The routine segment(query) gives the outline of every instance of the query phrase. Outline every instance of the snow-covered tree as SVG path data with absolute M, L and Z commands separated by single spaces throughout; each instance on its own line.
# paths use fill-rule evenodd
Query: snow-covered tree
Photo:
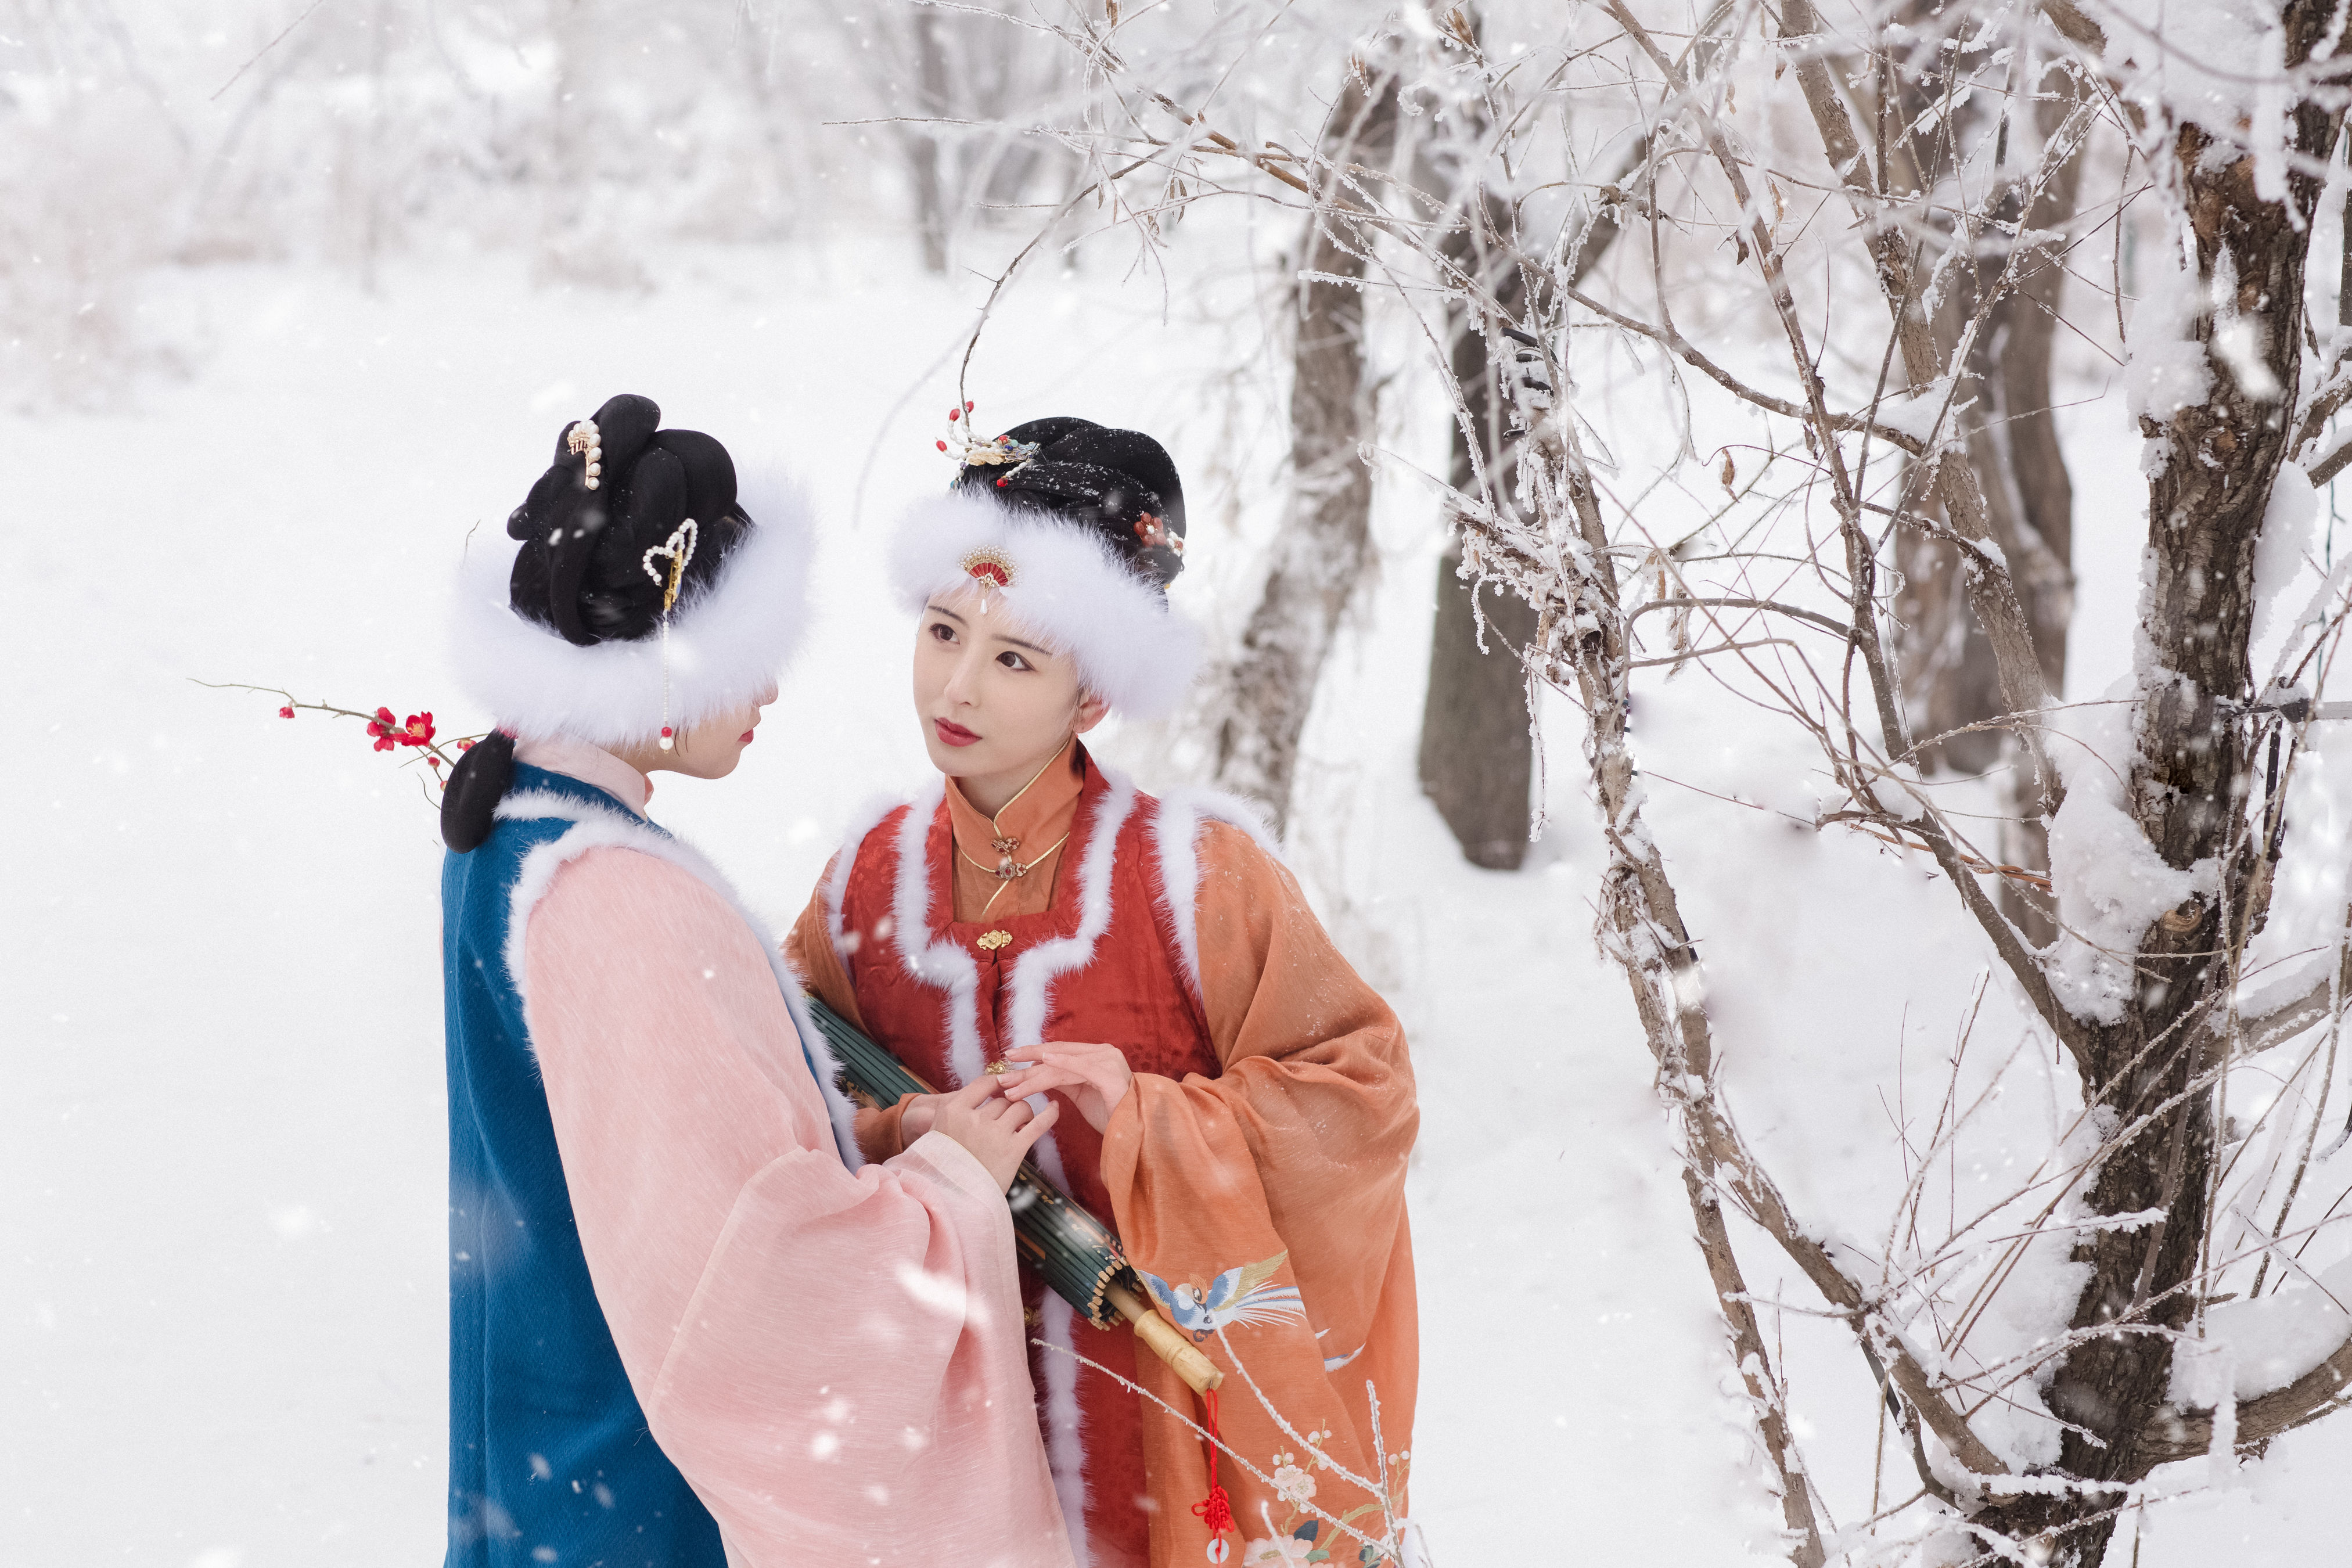
M 1188 203 L 1234 194 L 1300 214 L 1293 502 L 1239 665 L 1320 644 L 1352 572 L 1321 433 L 1361 369 L 1321 383 L 1315 291 L 1356 289 L 1401 323 L 1462 427 L 1465 474 L 1385 473 L 1444 495 L 1467 579 L 1508 589 L 1534 612 L 1523 668 L 1583 709 L 1591 790 L 1610 853 L 1595 889 L 1601 941 L 1629 979 L 1685 1166 L 1691 1211 L 1796 1561 L 2099 1563 L 2160 1467 L 2209 1456 L 2215 1474 L 2346 1402 L 2352 1369 L 2345 1273 L 2300 1261 L 2345 1215 L 2338 1037 L 2347 995 L 2344 852 L 2314 769 L 2347 607 L 2346 573 L 2313 541 L 2314 488 L 2346 464 L 2329 432 L 2352 391 L 2351 342 L 2313 251 L 2343 191 L 2341 5 L 1972 0 L 1873 5 L 1591 0 L 1574 7 L 1405 8 L 1369 30 L 1335 9 L 1239 7 L 1189 39 L 1194 60 L 1223 51 L 1237 76 L 1273 37 L 1318 65 L 1310 91 L 1229 90 L 1226 112 L 1134 65 L 1119 15 L 1054 25 L 1092 73 L 1095 189 L 1152 241 Z M 1653 832 L 1630 712 L 1648 682 L 1711 679 L 1806 739 L 1828 795 L 1806 827 L 1867 836 L 1936 870 L 1969 932 L 1922 961 L 1988 969 L 1935 1114 L 1895 1119 L 1877 1206 L 1818 1213 L 1788 1194 L 1788 1137 L 1746 1133 L 1697 944 L 1676 892 L 1678 847 Z M 2081 396 L 2143 437 L 2147 544 L 2138 561 L 2070 561 L 2048 360 L 2062 333 L 2124 367 Z M 2142 604 L 2131 676 L 2102 700 L 2063 700 L 2067 605 L 2076 572 L 2138 572 Z M 1870 1370 L 1880 1402 L 1848 1411 L 1791 1382 L 1758 1321 L 1756 1276 L 1788 1279 Z M 1911 1497 L 1831 1498 L 1804 1461 L 1790 1414 L 1873 1422 L 1918 1481 Z M 1293 660 L 1283 680 L 1232 686 L 1219 753 L 1275 758 L 1297 744 L 1312 661 Z M 1630 362 L 1667 389 L 1663 437 L 1580 400 L 1580 383 Z M 1448 312 L 1475 321 L 1492 386 L 1455 376 Z M 2033 1046 L 1997 1056 L 1973 1042 L 1985 1007 L 2014 1013 Z M 2002 1112 L 2001 1093 L 2027 1079 L 2064 1110 L 2042 1128 Z M 1390 93 L 1405 112 L 1373 155 L 1352 131 Z M 1262 765 L 1239 781 L 1282 805 L 1287 777 Z M 1834 1005 L 1799 977 L 1776 1006 Z M 1299 555 L 1325 569 L 1313 595 L 1293 591 Z

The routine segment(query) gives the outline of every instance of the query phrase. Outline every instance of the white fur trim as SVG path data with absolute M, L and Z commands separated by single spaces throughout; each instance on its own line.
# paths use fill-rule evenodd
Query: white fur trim
M 1157 864 L 1158 913 L 1174 940 L 1184 979 L 1197 999 L 1202 996 L 1198 961 L 1197 907 L 1201 873 L 1198 854 L 1198 839 L 1208 820 L 1223 821 L 1244 830 L 1278 864 L 1282 861 L 1280 846 L 1256 807 L 1240 797 L 1207 789 L 1188 787 L 1173 790 L 1162 796 L 1150 826 L 1150 836 Z
M 856 1172 L 866 1163 L 855 1131 L 856 1107 L 838 1087 L 843 1069 L 823 1031 L 817 1028 L 806 1010 L 804 981 L 782 957 L 780 947 L 771 942 L 764 947 L 783 994 L 787 1011 L 814 1065 L 817 1085 L 836 1140 L 836 1145 L 847 1169 Z
M 869 798 L 856 813 L 833 861 L 823 887 L 828 935 L 838 961 L 846 972 L 854 949 L 843 922 L 846 893 L 856 859 L 867 837 L 893 809 L 907 803 L 903 797 L 883 793 Z M 866 934 L 860 933 L 857 945 L 862 945 Z
M 949 1066 L 960 1087 L 981 1074 L 985 1058 L 978 1030 L 976 963 L 961 943 L 929 941 L 931 870 L 925 849 L 943 801 L 944 782 L 929 786 L 910 805 L 889 846 L 895 856 L 891 935 L 910 976 L 948 992 Z M 1132 782 L 1123 773 L 1103 767 L 1108 786 L 1076 859 L 1080 921 L 1073 935 L 1041 943 L 1016 960 L 1010 978 L 1006 1040 L 1009 1054 L 1041 1038 L 1055 979 L 1088 963 L 1111 919 L 1116 844 L 1139 799 Z M 1089 1564 L 1083 1426 L 1073 1333 L 1075 1310 L 1057 1293 L 1047 1291 L 1043 1302 L 1043 1339 L 1058 1352 L 1043 1357 L 1049 1465 L 1076 1561 Z M 1033 1155 L 1049 1181 L 1065 1192 L 1069 1185 L 1056 1142 L 1049 1131 L 1034 1145 Z M 845 840 L 832 879 L 846 889 L 845 867 L 888 808 Z M 828 890 L 829 914 L 837 929 L 842 894 Z
M 1049 1468 L 1076 1563 L 1091 1567 L 1087 1514 L 1087 1489 L 1085 1475 L 1082 1410 L 1076 1394 L 1078 1370 L 1073 1335 L 1076 1310 L 1056 1292 L 1048 1289 L 1043 1300 L 1043 1339 L 1058 1352 L 1044 1355 Z M 1059 1172 L 1049 1173 L 1059 1185 Z
M 1080 921 L 1073 934 L 1037 944 L 1016 960 L 1009 979 L 1005 1041 L 1008 1057 L 1042 1040 L 1054 981 L 1090 963 L 1113 911 L 1112 887 L 1117 841 L 1137 802 L 1135 787 L 1124 774 L 1103 768 L 1108 785 L 1076 861 Z M 1044 1357 L 1049 1464 L 1076 1562 L 1089 1564 L 1083 1415 L 1076 1391 L 1079 1365 L 1069 1353 Z M 1043 1325 L 1045 1342 L 1066 1353 L 1073 1351 L 1074 1308 L 1057 1293 L 1048 1291 L 1043 1304 Z M 1041 1169 L 1055 1186 L 1066 1193 L 1069 1184 L 1055 1138 L 1048 1131 L 1032 1151 Z M 1041 1093 L 1030 1100 L 1041 1111 L 1046 1101 Z
M 524 618 L 510 608 L 509 583 L 520 544 L 500 535 L 475 541 L 461 569 L 454 621 L 454 657 L 462 685 L 502 726 L 521 739 L 568 739 L 609 748 L 640 745 L 656 738 L 664 721 L 661 637 L 575 647 L 549 626 Z M 808 620 L 806 585 L 813 543 L 809 510 L 802 495 L 780 477 L 761 475 L 742 487 L 740 500 L 755 524 L 724 562 L 715 582 L 674 615 L 669 638 L 671 724 L 680 731 L 753 699 L 773 680 L 796 647 Z
M 921 791 L 910 805 L 896 836 L 891 938 L 908 973 L 920 982 L 950 993 L 945 1005 L 949 1038 L 948 1066 L 957 1089 L 982 1076 L 985 1057 L 978 1028 L 977 993 L 979 979 L 976 963 L 970 952 L 952 941 L 929 941 L 930 889 L 925 842 L 944 798 L 944 778 Z
M 919 614 L 930 596 L 973 585 L 961 562 L 970 552 L 985 547 L 1002 553 L 1013 568 L 1013 584 L 988 594 L 992 615 L 1004 614 L 1045 644 L 1074 659 L 1083 685 L 1126 716 L 1149 721 L 1173 712 L 1199 666 L 1202 644 L 1197 629 L 1118 560 L 1108 542 L 1079 526 L 1040 513 L 1015 510 L 988 498 L 953 492 L 919 503 L 906 514 L 891 543 L 890 570 L 894 590 L 908 611 Z
M 575 825 L 558 838 L 536 847 L 524 855 L 510 898 L 503 960 L 510 978 L 528 1006 L 527 932 L 529 919 L 563 865 L 593 848 L 627 848 L 667 862 L 700 880 L 742 920 L 775 976 L 800 1042 L 814 1063 L 816 1083 L 844 1162 L 853 1171 L 864 1163 L 854 1135 L 854 1109 L 837 1087 L 838 1063 L 801 1003 L 802 984 L 761 922 L 748 910 L 719 869 L 691 847 L 635 817 L 572 796 L 543 791 L 519 791 L 500 801 L 494 815 L 504 820 L 564 819 Z M 793 1063 L 763 1058 L 758 1064 L 772 1083 L 788 1090 L 794 1076 Z
M 1010 979 L 1005 1042 L 1008 1056 L 1041 1041 L 1049 1008 L 1052 983 L 1061 975 L 1087 965 L 1112 917 L 1112 878 L 1117 840 L 1137 801 L 1137 793 L 1129 778 L 1097 763 L 1108 784 L 1077 863 L 1078 924 L 1073 934 L 1036 944 L 1016 959 Z

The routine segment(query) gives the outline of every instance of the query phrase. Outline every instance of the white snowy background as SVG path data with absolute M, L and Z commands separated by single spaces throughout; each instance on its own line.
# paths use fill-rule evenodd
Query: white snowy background
M 557 428 L 623 390 L 809 482 L 824 517 L 817 627 L 743 768 L 721 784 L 659 779 L 654 813 L 716 857 L 777 924 L 798 911 L 855 804 L 926 767 L 904 695 L 910 626 L 881 592 L 877 541 L 898 508 L 946 479 L 930 438 L 954 393 L 953 363 L 1010 240 L 971 237 L 946 275 L 927 274 L 881 195 L 809 177 L 766 237 L 629 236 L 618 274 L 548 268 L 493 234 L 144 252 L 129 237 L 150 181 L 133 110 L 72 127 L 23 74 L 0 77 L 0 159 L 60 156 L 75 134 L 123 139 L 111 179 L 41 184 L 93 260 L 7 268 L 0 431 L 6 847 L 0 1019 L 0 1565 L 244 1568 L 431 1563 L 444 1539 L 445 1194 L 436 821 L 413 769 L 370 751 L 356 726 L 191 682 L 253 680 L 360 709 L 432 710 L 446 733 L 482 727 L 457 700 L 439 627 L 467 531 L 497 527 L 541 468 Z M 1408 1023 L 1425 1114 L 1412 1184 L 1424 1345 L 1413 1492 L 1438 1563 L 1731 1565 L 1782 1560 L 1624 985 L 1589 939 L 1599 847 L 1583 795 L 1574 710 L 1546 707 L 1548 833 L 1520 873 L 1466 868 L 1413 779 L 1439 525 L 1426 490 L 1389 472 L 1376 502 L 1380 567 L 1317 694 L 1292 856 L 1340 943 Z M 1722 687 L 1652 671 L 1635 706 L 1651 816 L 1704 955 L 1732 1100 L 1802 1210 L 1825 1214 L 1886 1184 L 1895 1089 L 1936 1094 L 1982 967 L 1947 889 L 1868 841 L 1790 825 L 1814 809 L 1809 758 Z M 1161 276 L 1109 239 L 1035 273 L 1000 307 L 969 383 L 982 429 L 1065 411 L 1160 435 L 1186 475 L 1194 544 L 1176 604 L 1226 637 L 1246 614 L 1282 491 L 1284 364 L 1265 345 L 1266 263 L 1293 239 L 1293 220 L 1242 208 L 1187 220 Z M 2287 1436 L 2221 1488 L 2144 1511 L 2134 1561 L 2153 1567 L 2344 1562 L 2352 1421 Z M 2145 491 L 2108 366 L 2085 350 L 2070 361 L 2078 597 L 2068 694 L 2095 697 L 2127 668 Z M 1840 1329 L 1766 1310 L 1800 1388 L 1795 1433 L 1815 1472 L 1868 1488 L 1871 1388 Z M 1389 330 L 1384 437 L 1402 460 L 1442 468 L 1445 430 L 1416 342 Z M 217 133 L 236 105 L 203 97 L 295 10 L 188 53 L 155 89 L 184 122 Z M 1657 437 L 1658 402 L 1604 355 L 1581 394 L 1629 451 Z M 1173 783 L 1197 752 L 1185 736 L 1110 730 L 1099 749 Z M 2343 808 L 2313 785 L 2313 830 L 2344 837 Z M 1750 1280 L 1768 1300 L 1788 1285 L 1756 1249 Z M 2018 1031 L 1997 985 L 1979 1029 Z

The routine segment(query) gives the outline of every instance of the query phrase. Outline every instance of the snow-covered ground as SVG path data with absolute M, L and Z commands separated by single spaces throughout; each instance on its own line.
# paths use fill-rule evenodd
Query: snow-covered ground
M 441 609 L 465 531 L 498 525 L 541 468 L 558 426 L 623 389 L 807 479 L 829 524 L 818 567 L 824 617 L 743 770 L 725 783 L 662 782 L 656 814 L 709 850 L 779 922 L 797 910 L 855 804 L 926 766 L 903 697 L 907 626 L 877 591 L 879 525 L 947 474 L 930 442 L 981 283 L 932 279 L 867 250 L 677 252 L 650 296 L 536 289 L 506 260 L 395 268 L 372 296 L 315 270 L 217 268 L 160 279 L 150 305 L 196 368 L 113 415 L 5 419 L 5 731 L 21 747 L 1 798 L 16 822 L 0 954 L 0 1564 L 247 1568 L 430 1563 L 443 1540 L 444 1184 L 435 820 L 418 784 L 341 721 L 276 719 L 274 700 L 189 684 L 244 679 L 470 730 L 441 653 Z M 1412 1191 L 1425 1346 L 1414 1500 L 1441 1564 L 1616 1563 L 1710 1568 L 1777 1561 L 1777 1510 L 1752 1459 L 1625 987 L 1589 939 L 1598 846 L 1582 797 L 1572 710 L 1549 715 L 1549 836 L 1517 875 L 1464 867 L 1412 777 L 1437 530 L 1424 497 L 1399 485 L 1381 503 L 1381 577 L 1333 661 L 1311 730 L 1296 858 L 1334 931 L 1410 1026 L 1426 1117 Z M 1682 784 L 1809 813 L 1808 763 L 1710 686 L 1692 679 L 1643 689 L 1636 720 L 1656 826 L 1704 951 L 1734 1099 L 1807 1206 L 1881 1179 L 1892 1132 L 1874 1094 L 1894 1049 L 1948 1048 L 1974 979 L 1948 892 L 1863 839 L 1819 834 Z M 1274 518 L 1276 396 L 1245 282 L 1211 279 L 1161 295 L 1101 265 L 1016 291 L 991 330 L 970 385 L 982 428 L 1065 411 L 1162 433 L 1186 472 L 1196 542 L 1178 604 L 1220 629 L 1246 611 L 1252 552 Z M 2286 1438 L 2229 1489 L 2147 1512 L 2139 1563 L 2340 1562 L 2338 1479 L 2352 1461 L 2352 1421 Z M 1817 1472 L 1867 1489 L 1869 1386 L 1840 1330 L 1767 1313 L 1801 1379 L 1796 1429 Z M 2087 420 L 2074 431 L 2079 550 L 2134 558 L 2137 442 Z M 2115 574 L 2085 576 L 2072 686 L 2095 692 L 2125 667 L 2133 584 Z M 1112 731 L 1101 749 L 1150 770 L 1181 766 L 1181 739 Z M 1398 430 L 1400 447 L 1430 460 L 1443 430 Z M 1752 1282 L 1768 1300 L 1786 1283 L 1757 1255 Z

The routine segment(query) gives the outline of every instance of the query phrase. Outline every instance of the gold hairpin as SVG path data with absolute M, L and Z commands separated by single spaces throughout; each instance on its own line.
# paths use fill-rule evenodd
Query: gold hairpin
M 683 576 L 698 542 L 698 530 L 695 519 L 686 518 L 663 544 L 647 548 L 640 561 L 646 574 L 664 588 L 660 629 L 663 689 L 662 721 L 658 737 L 658 748 L 665 752 L 674 750 L 675 734 L 670 722 L 671 676 L 668 652 L 671 615 L 681 592 Z M 658 557 L 667 559 L 667 568 L 656 564 Z

